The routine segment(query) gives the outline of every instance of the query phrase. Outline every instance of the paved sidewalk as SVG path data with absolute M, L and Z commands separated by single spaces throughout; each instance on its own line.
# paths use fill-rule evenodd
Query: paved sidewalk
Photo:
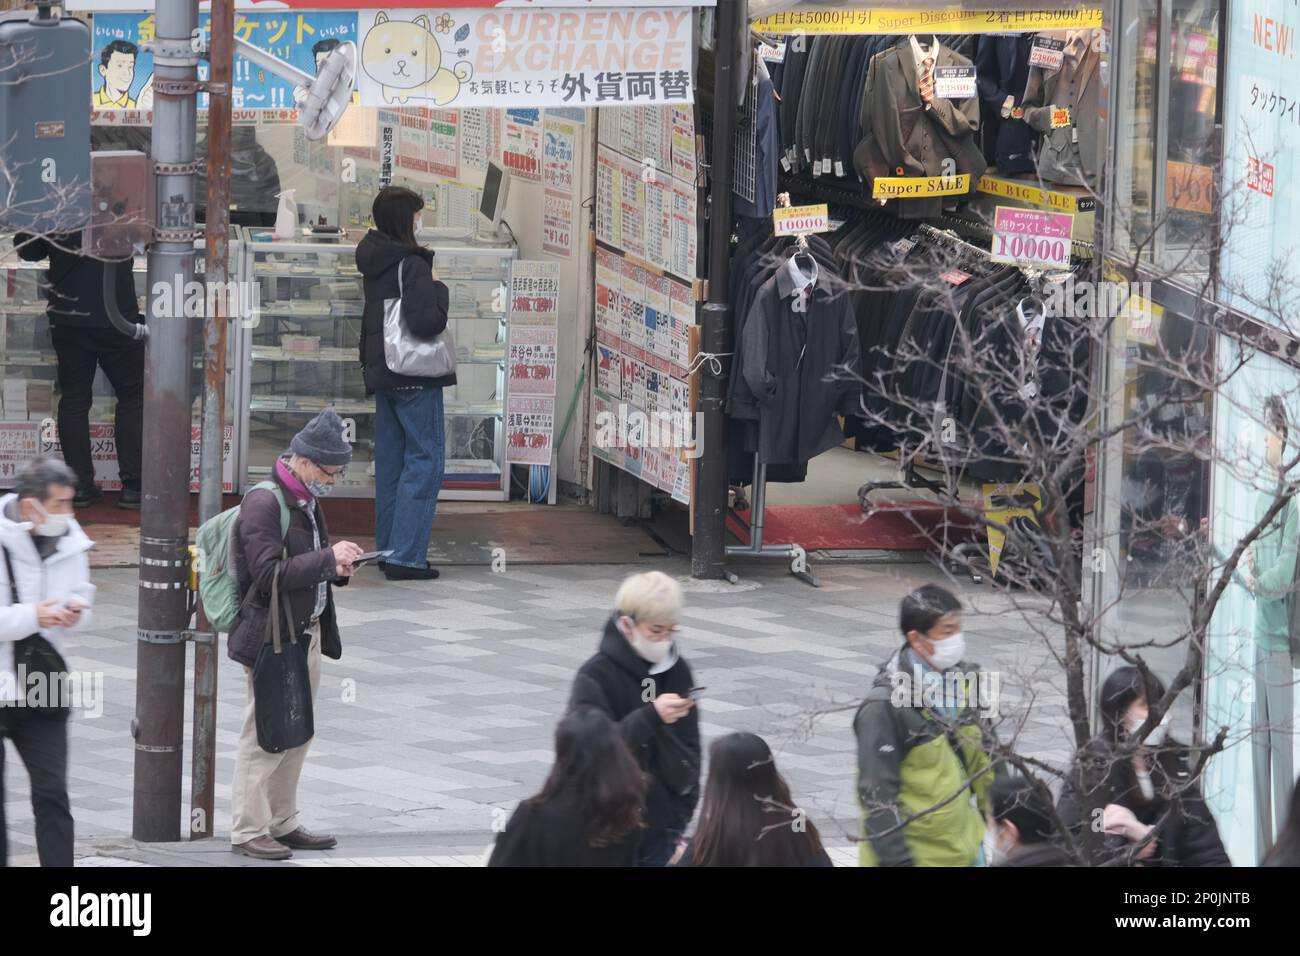
M 814 590 L 775 564 L 747 565 L 740 584 L 689 581 L 689 562 L 664 560 L 632 566 L 510 566 L 500 574 L 487 567 L 450 566 L 436 583 L 389 583 L 370 569 L 337 593 L 345 648 L 341 662 L 325 661 L 316 718 L 317 734 L 301 780 L 300 803 L 307 828 L 339 834 L 343 847 L 330 854 L 298 854 L 299 866 L 393 858 L 456 865 L 480 858 L 515 802 L 537 791 L 551 765 L 553 727 L 564 709 L 573 672 L 594 651 L 618 584 L 625 574 L 655 566 L 683 578 L 688 591 L 681 645 L 705 691 L 701 707 L 705 741 L 738 729 L 760 733 L 770 743 L 795 795 L 837 855 L 849 860 L 856 827 L 853 710 L 880 663 L 897 644 L 897 602 L 910 588 L 944 576 L 925 564 L 817 564 L 823 587 Z M 130 845 L 133 751 L 129 728 L 134 706 L 136 571 L 98 571 L 97 623 L 71 650 L 71 667 L 104 674 L 102 716 L 76 716 L 72 725 L 70 782 L 80 858 L 89 865 L 114 858 L 193 865 L 227 865 L 241 861 L 228 851 L 230 787 L 244 698 L 243 670 L 222 655 L 218 710 L 216 840 L 193 845 L 135 848 Z M 968 656 L 1000 674 L 1006 734 L 1019 732 L 1022 751 L 1062 764 L 1069 754 L 1061 671 L 1031 627 L 1045 606 L 1037 597 L 999 595 L 986 587 L 966 587 Z M 11 748 L 6 763 L 6 802 L 13 864 L 35 863 L 26 775 Z M 1028 716 L 1019 707 L 1027 688 L 1036 696 Z M 188 693 L 185 767 L 189 764 Z

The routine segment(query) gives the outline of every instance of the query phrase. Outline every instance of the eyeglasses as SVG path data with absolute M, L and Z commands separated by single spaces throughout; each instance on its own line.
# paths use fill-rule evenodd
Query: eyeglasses
M 650 635 L 657 638 L 661 637 L 674 635 L 680 632 L 680 625 L 665 625 L 653 624 L 651 625 L 646 625 L 646 629 Z
M 327 478 L 336 479 L 344 477 L 347 472 L 347 465 L 337 467 L 332 470 L 328 469 L 318 464 L 316 466 Z

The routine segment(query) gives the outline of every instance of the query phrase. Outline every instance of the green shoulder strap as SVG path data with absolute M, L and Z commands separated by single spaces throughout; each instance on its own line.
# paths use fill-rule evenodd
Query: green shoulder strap
M 267 480 L 257 483 L 251 490 L 260 489 L 269 490 L 275 495 L 280 507 L 280 524 L 282 541 L 287 535 L 290 519 L 290 512 L 284 497 L 283 490 L 277 482 Z

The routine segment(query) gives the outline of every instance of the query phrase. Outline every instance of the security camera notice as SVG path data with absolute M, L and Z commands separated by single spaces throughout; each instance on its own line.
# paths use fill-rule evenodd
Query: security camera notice
M 1251 903 L 1251 894 L 1243 891 L 1199 891 L 1127 892 L 1122 893 L 1122 901 L 1127 910 L 1136 907 L 1153 912 L 1138 915 L 1114 916 L 1116 928 L 1142 928 L 1187 929 L 1208 932 L 1213 929 L 1249 928 L 1252 924 L 1249 916 L 1241 915 L 1242 909 Z M 1193 914 L 1188 912 L 1192 907 L 1209 909 L 1201 913 Z M 1157 911 L 1176 907 L 1179 911 L 1162 913 Z M 1235 911 L 1225 912 L 1227 907 L 1232 907 Z

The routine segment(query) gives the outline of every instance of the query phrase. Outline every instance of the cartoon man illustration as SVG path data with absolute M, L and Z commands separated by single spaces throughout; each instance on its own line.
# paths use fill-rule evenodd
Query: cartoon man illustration
M 341 41 L 334 38 L 327 38 L 319 41 L 313 45 L 312 50 L 315 66 L 315 72 L 319 76 L 320 70 L 331 51 L 340 46 Z M 294 86 L 293 95 L 295 106 L 301 108 L 309 93 L 309 88 L 305 86 Z
M 137 100 L 130 95 L 130 89 L 134 82 L 138 48 L 136 44 L 126 40 L 116 39 L 105 45 L 101 51 L 101 60 L 98 71 L 103 80 L 102 87 L 92 95 L 95 108 L 108 109 L 137 109 Z M 152 75 L 141 93 L 148 89 L 152 100 Z

